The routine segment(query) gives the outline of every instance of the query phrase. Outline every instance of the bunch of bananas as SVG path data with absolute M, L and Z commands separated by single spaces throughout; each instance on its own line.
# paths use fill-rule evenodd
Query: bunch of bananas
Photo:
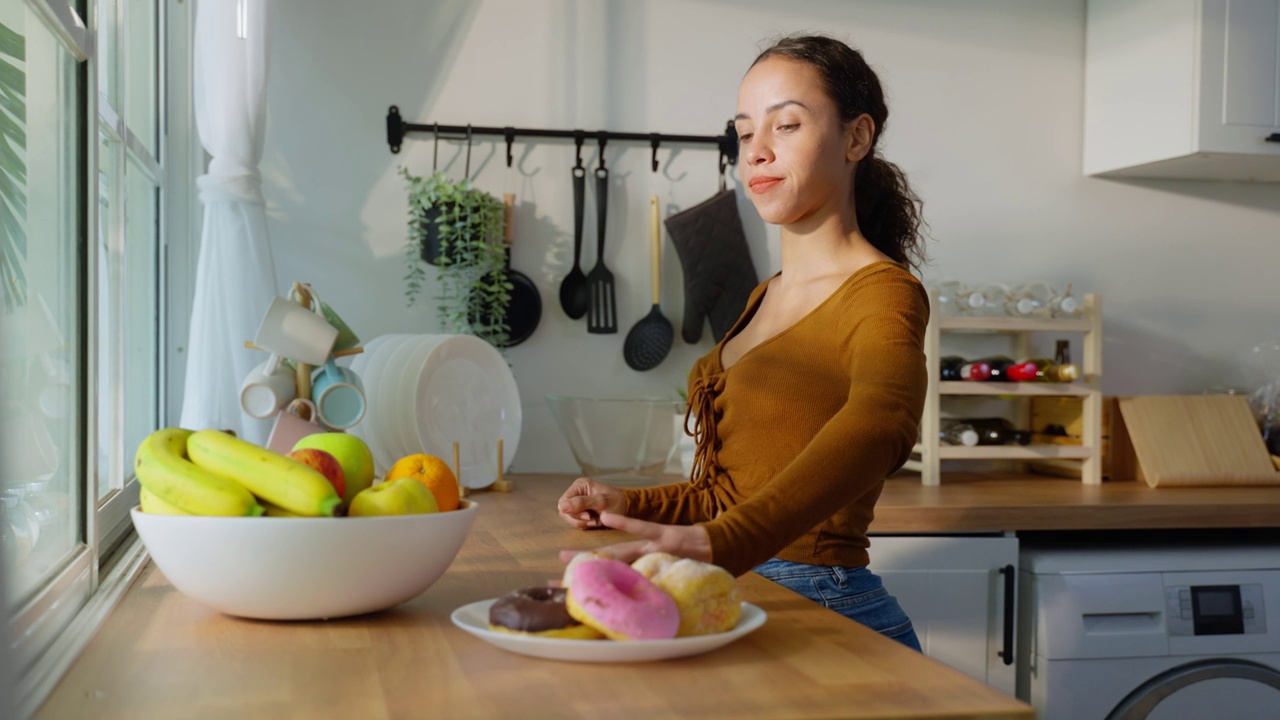
M 181 428 L 165 428 L 152 433 L 139 445 L 135 460 L 135 472 L 141 486 L 140 499 L 142 512 L 161 514 L 234 516 L 260 516 L 266 505 L 299 516 L 332 516 L 342 501 L 328 480 L 318 471 L 284 456 L 217 430 L 193 431 Z

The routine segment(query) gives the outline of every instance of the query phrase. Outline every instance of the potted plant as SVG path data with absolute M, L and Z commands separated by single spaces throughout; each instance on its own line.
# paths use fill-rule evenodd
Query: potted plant
M 402 167 L 401 171 L 409 185 L 409 243 L 406 249 L 406 296 L 410 305 L 414 304 L 426 284 L 426 263 L 438 267 L 439 294 L 435 297 L 442 325 L 448 331 L 477 336 L 502 349 L 505 345 L 509 331 L 506 319 L 512 286 L 507 277 L 506 249 L 501 240 L 504 219 L 502 201 L 473 186 L 469 180 L 451 181 L 441 171 L 425 177 L 415 176 Z

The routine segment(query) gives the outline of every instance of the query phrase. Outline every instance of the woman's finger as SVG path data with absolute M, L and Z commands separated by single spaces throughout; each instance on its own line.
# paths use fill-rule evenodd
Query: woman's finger
M 650 540 L 657 540 L 662 536 L 665 526 L 661 524 L 637 519 L 623 515 L 610 512 L 602 512 L 599 519 L 602 525 L 619 530 Z

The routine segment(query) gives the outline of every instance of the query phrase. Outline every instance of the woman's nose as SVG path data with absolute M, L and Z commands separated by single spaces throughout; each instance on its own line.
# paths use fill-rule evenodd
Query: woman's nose
M 748 163 L 753 165 L 771 162 L 774 158 L 771 148 L 757 137 L 751 139 L 746 148 L 746 158 Z

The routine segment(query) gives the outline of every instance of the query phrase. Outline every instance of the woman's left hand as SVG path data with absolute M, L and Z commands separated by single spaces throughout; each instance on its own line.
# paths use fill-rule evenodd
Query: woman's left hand
M 711 544 L 707 531 L 702 526 L 667 525 L 641 520 L 610 512 L 602 512 L 599 517 L 600 524 L 606 527 L 623 531 L 643 539 L 606 546 L 595 550 L 629 564 L 645 554 L 663 552 L 704 562 L 712 562 Z M 581 550 L 567 550 L 560 553 L 562 561 L 567 563 Z

